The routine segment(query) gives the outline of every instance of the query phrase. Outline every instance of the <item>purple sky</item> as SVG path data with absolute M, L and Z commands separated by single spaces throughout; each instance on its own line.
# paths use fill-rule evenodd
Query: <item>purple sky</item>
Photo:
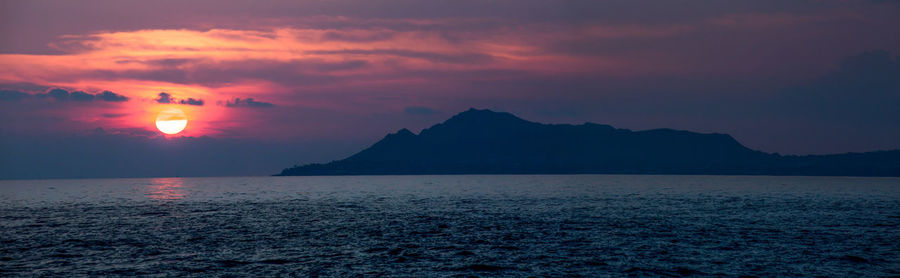
M 45 158 L 78 157 L 84 145 L 70 142 L 95 142 L 94 136 L 112 137 L 140 148 L 143 143 L 212 140 L 229 149 L 262 149 L 233 154 L 236 159 L 256 160 L 261 153 L 279 153 L 276 170 L 293 164 L 340 159 L 403 127 L 416 132 L 471 107 L 507 111 L 529 120 L 548 123 L 600 123 L 631 129 L 669 128 L 730 134 L 751 149 L 788 154 L 855 152 L 900 148 L 900 16 L 900 1 L 264 1 L 87 1 L 0 1 L 0 116 L 9 120 L 0 122 L 3 164 L 31 171 L 47 161 L 16 156 L 21 148 L 41 150 Z M 153 124 L 155 114 L 167 107 L 178 107 L 188 115 L 189 125 L 180 135 L 164 137 Z M 64 144 L 48 142 L 62 137 L 73 139 Z M 58 146 L 52 153 L 37 142 Z M 261 169 L 238 174 L 266 174 Z

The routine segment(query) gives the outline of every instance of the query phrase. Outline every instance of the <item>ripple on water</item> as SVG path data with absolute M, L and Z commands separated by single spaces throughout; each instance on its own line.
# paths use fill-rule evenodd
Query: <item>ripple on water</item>
M 792 275 L 815 276 L 894 276 L 900 274 L 900 217 L 900 202 L 895 194 L 861 198 L 824 194 L 786 194 L 780 197 L 760 194 L 673 192 L 673 187 L 641 187 L 639 195 L 626 188 L 613 192 L 592 190 L 560 195 L 523 184 L 526 194 L 467 194 L 444 190 L 433 194 L 386 190 L 346 196 L 336 192 L 312 199 L 311 194 L 283 194 L 297 198 L 255 199 L 163 200 L 100 202 L 65 202 L 42 205 L 0 203 L 0 274 L 16 276 L 113 275 L 243 275 L 424 276 L 489 275 L 512 276 L 692 276 L 773 276 Z M 243 196 L 253 193 L 229 189 L 227 194 Z M 552 180 L 545 180 L 539 185 L 553 187 Z

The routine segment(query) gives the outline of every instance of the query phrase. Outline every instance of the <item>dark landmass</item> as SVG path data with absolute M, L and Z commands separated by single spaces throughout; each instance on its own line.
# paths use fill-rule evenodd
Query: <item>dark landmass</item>
M 825 155 L 785 156 L 748 149 L 728 134 L 706 134 L 668 129 L 633 131 L 600 124 L 587 123 L 580 125 L 558 124 L 543 124 L 527 121 L 508 113 L 470 109 L 425 130 L 417 135 L 406 129 L 390 134 L 372 146 L 345 159 L 323 164 L 311 164 L 284 169 L 279 176 L 312 175 L 395 175 L 418 174 L 698 174 L 777 175 L 867 176 L 900 176 L 900 150 Z

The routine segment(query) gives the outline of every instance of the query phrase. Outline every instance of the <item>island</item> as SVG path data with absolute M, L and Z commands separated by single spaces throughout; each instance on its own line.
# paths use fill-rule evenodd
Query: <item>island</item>
M 833 176 L 900 176 L 900 150 L 824 155 L 782 155 L 749 149 L 727 134 L 713 133 L 708 134 L 669 129 L 658 129 L 635 131 L 600 124 L 586 123 L 580 125 L 562 124 L 542 124 L 521 119 L 509 113 L 475 109 L 470 109 L 415 134 L 406 128 L 389 134 L 372 146 L 344 159 L 322 164 L 299 165 L 282 170 L 277 176 L 332 175 L 415 175 L 438 174 L 683 174 L 706 175 L 810 175 Z

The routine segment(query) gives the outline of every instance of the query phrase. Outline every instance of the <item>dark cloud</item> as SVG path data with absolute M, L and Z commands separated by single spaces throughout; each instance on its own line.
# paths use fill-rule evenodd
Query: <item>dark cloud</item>
M 157 130 L 151 130 L 140 128 L 114 128 L 104 132 L 107 134 L 122 135 L 130 137 L 145 138 L 158 138 L 161 136 Z M 103 129 L 98 127 L 99 130 L 104 131 Z
M 187 98 L 189 99 L 184 100 L 180 100 L 179 103 L 182 104 L 189 105 L 200 106 L 204 105 L 204 101 L 201 99 Z
M 155 100 L 157 103 L 166 104 L 172 103 L 175 101 L 174 100 L 171 96 L 171 95 L 165 92 L 160 92 Z
M 328 55 L 389 55 L 401 57 L 420 59 L 440 63 L 460 63 L 467 64 L 489 62 L 494 58 L 490 55 L 481 53 L 465 53 L 448 54 L 435 52 L 417 51 L 394 49 L 377 49 L 373 50 L 355 49 L 347 49 L 345 50 L 324 50 L 308 51 L 306 53 Z
M 430 115 L 435 114 L 439 111 L 437 111 L 431 108 L 420 106 L 409 106 L 404 108 L 404 113 L 412 115 Z
M 142 63 L 150 65 L 166 67 L 173 67 L 178 66 L 189 63 L 195 62 L 199 61 L 196 59 L 158 59 L 154 60 L 151 60 L 142 62 Z
M 100 115 L 106 118 L 118 118 L 123 117 L 129 115 L 125 113 L 104 113 Z
M 178 100 L 168 93 L 164 92 L 160 92 L 155 100 L 157 103 L 166 104 L 176 104 L 191 105 L 200 106 L 204 105 L 204 101 L 202 99 L 198 99 L 190 98 Z
M 119 94 L 109 91 L 104 91 L 100 93 L 95 96 L 101 100 L 111 102 L 120 102 L 127 101 L 129 98 Z
M 46 92 L 45 96 L 46 96 L 51 97 L 59 101 L 65 101 L 69 100 L 69 92 L 66 92 L 68 91 L 61 89 L 58 88 L 50 90 L 47 94 Z M 38 95 L 40 96 L 44 96 L 44 95 Z
M 93 101 L 95 97 L 93 94 L 89 94 L 82 91 L 74 91 L 70 93 L 70 99 L 74 101 L 88 102 Z
M 0 90 L 0 101 L 18 101 L 22 100 L 31 96 L 30 94 L 19 91 L 13 90 Z
M 236 99 L 226 101 L 224 104 L 227 107 L 233 107 L 231 108 L 242 107 L 265 108 L 274 106 L 272 103 L 254 100 L 254 98 L 248 98 L 244 99 L 238 98 L 234 98 Z
M 87 93 L 83 91 L 77 91 L 69 92 L 63 89 L 55 88 L 46 93 L 30 94 L 26 92 L 15 90 L 4 90 L 0 91 L 0 100 L 9 101 L 17 101 L 34 96 L 40 98 L 52 98 L 58 101 L 92 102 L 96 99 L 109 102 L 119 102 L 128 101 L 127 97 L 108 91 L 103 91 L 102 93 L 94 94 Z

